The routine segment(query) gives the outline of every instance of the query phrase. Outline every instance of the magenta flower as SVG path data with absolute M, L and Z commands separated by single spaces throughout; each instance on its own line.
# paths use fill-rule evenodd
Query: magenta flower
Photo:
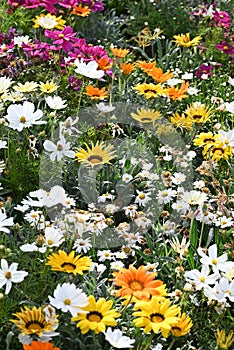
M 223 53 L 230 55 L 233 55 L 234 53 L 234 51 L 233 46 L 228 44 L 228 43 L 224 41 L 220 44 L 217 44 L 215 45 L 216 49 L 223 51 Z
M 231 26 L 231 20 L 228 13 L 224 11 L 217 11 L 217 9 L 214 13 L 214 22 L 218 25 L 216 26 L 225 27 L 227 28 Z
M 212 65 L 206 65 L 204 64 L 200 66 L 198 70 L 195 71 L 195 74 L 196 76 L 201 78 L 202 80 L 202 75 L 204 74 L 208 76 L 212 75 L 211 74 L 211 69 L 212 71 L 213 67 Z
M 13 7 L 21 7 L 32 8 L 36 8 L 40 6 L 43 6 L 48 12 L 52 13 L 55 11 L 55 7 L 53 5 L 57 4 L 57 0 L 17 0 L 8 0 L 8 2 L 7 3 Z
M 45 35 L 46 37 L 54 39 L 54 40 L 53 44 L 56 45 L 56 44 L 60 46 L 65 52 L 68 52 L 72 48 L 74 43 L 79 41 L 79 39 L 75 37 L 76 33 L 74 33 L 72 27 L 68 26 L 61 31 L 56 30 L 52 31 L 48 30 L 45 30 Z

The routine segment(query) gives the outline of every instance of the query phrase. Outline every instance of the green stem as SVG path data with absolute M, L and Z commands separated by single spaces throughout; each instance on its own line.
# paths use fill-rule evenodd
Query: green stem
M 204 222 L 202 222 L 202 225 L 199 239 L 199 243 L 198 247 L 201 247 L 202 239 L 204 228 Z
M 171 343 L 167 349 L 167 350 L 171 350 L 175 342 L 175 338 L 174 337 Z

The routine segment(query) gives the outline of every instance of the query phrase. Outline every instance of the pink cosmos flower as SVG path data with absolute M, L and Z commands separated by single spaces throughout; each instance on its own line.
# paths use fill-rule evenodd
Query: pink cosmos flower
M 234 53 L 234 51 L 233 46 L 228 44 L 228 43 L 224 41 L 220 44 L 217 44 L 215 45 L 216 49 L 223 51 L 223 53 L 230 55 L 233 55 Z
M 45 35 L 46 37 L 54 39 L 53 45 L 60 45 L 61 48 L 66 52 L 68 52 L 72 47 L 74 43 L 79 41 L 79 39 L 75 37 L 76 33 L 74 33 L 72 27 L 68 26 L 61 31 L 56 30 L 52 31 L 48 30 L 45 30 Z
M 13 7 L 17 7 L 36 8 L 40 6 L 46 7 L 45 8 L 48 12 L 52 13 L 55 11 L 55 7 L 53 5 L 57 4 L 57 0 L 8 0 L 7 3 Z
M 218 25 L 216 26 L 225 27 L 227 28 L 231 26 L 231 20 L 228 13 L 224 11 L 217 11 L 217 9 L 214 13 L 214 22 Z

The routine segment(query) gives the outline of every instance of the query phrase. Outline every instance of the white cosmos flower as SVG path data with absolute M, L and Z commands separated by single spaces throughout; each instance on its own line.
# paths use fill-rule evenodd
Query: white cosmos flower
M 13 41 L 15 42 L 13 43 L 19 47 L 22 47 L 22 43 L 26 44 L 30 43 L 31 40 L 28 35 L 24 36 L 20 36 L 14 37 Z
M 228 82 L 233 86 L 234 86 L 234 78 L 233 78 L 229 76 L 228 78 Z
M 64 238 L 62 234 L 58 232 L 55 228 L 51 227 L 46 227 L 45 230 L 45 245 L 49 247 L 57 247 L 63 243 L 65 239 Z
M 12 104 L 8 107 L 6 119 L 7 119 L 9 123 L 9 127 L 16 130 L 21 131 L 24 129 L 22 128 L 28 128 L 32 126 L 32 125 L 36 125 L 45 124 L 46 122 L 40 120 L 43 114 L 41 110 L 39 109 L 35 111 L 35 107 L 33 103 L 26 101 L 22 104 Z
M 66 104 L 66 100 L 61 100 L 63 99 L 59 96 L 49 96 L 45 98 L 45 100 L 48 105 L 51 109 L 58 110 L 65 108 L 67 106 Z
M 198 253 L 201 257 L 200 261 L 203 265 L 210 266 L 211 266 L 214 272 L 222 271 L 225 272 L 234 267 L 234 262 L 228 261 L 227 260 L 228 258 L 227 253 L 223 254 L 222 255 L 218 257 L 217 254 L 217 246 L 218 245 L 214 244 L 208 248 L 208 255 L 207 255 L 203 252 L 202 248 L 198 248 L 197 251 Z
M 227 298 L 232 302 L 234 302 L 234 280 L 231 281 L 231 282 L 226 278 L 224 277 L 223 276 L 215 286 L 217 291 L 218 297 L 220 299 Z
M 65 192 L 64 188 L 58 185 L 54 185 L 49 192 L 46 191 L 42 189 L 40 195 L 41 193 L 41 197 L 44 206 L 50 207 L 54 206 L 58 204 L 63 204 L 61 205 L 66 206 L 67 197 Z
M 46 151 L 50 153 L 50 157 L 51 161 L 55 161 L 56 157 L 59 162 L 61 160 L 63 156 L 66 156 L 70 158 L 74 158 L 75 156 L 75 152 L 71 150 L 70 149 L 70 142 L 68 142 L 66 143 L 65 137 L 61 136 L 60 140 L 57 141 L 57 144 L 55 144 L 51 141 L 50 140 L 46 140 L 43 145 Z
M 10 78 L 4 77 L 0 77 L 0 94 L 6 93 L 6 92 L 12 83 L 12 80 Z
M 75 317 L 79 311 L 79 313 L 85 312 L 80 308 L 87 306 L 88 304 L 88 299 L 85 293 L 80 289 L 76 288 L 75 284 L 73 283 L 64 283 L 61 285 L 59 284 L 54 291 L 54 298 L 50 296 L 49 295 L 50 304 L 55 307 L 55 308 L 60 309 L 64 312 L 70 312 L 73 317 Z
M 104 73 L 105 72 L 101 70 L 97 70 L 98 66 L 98 63 L 95 61 L 91 61 L 87 63 L 84 62 L 83 57 L 80 61 L 78 58 L 74 61 L 75 66 L 77 67 L 75 70 L 76 73 L 80 74 L 92 79 L 99 79 L 103 77 Z
M 7 218 L 7 216 L 4 212 L 0 211 L 0 232 L 3 231 L 1 232 L 9 233 L 10 231 L 9 229 L 4 226 L 12 226 L 14 224 L 13 219 L 14 218 Z
M 234 150 L 234 129 L 228 131 L 220 130 L 218 131 L 219 139 L 222 142 L 227 146 L 229 146 L 233 147 L 233 152 Z
M 45 253 L 47 249 L 47 248 L 43 246 L 41 247 L 42 246 L 37 246 L 35 242 L 31 243 L 30 245 L 30 243 L 22 244 L 24 245 L 20 246 L 20 250 L 22 250 L 24 252 L 36 252 Z
M 96 104 L 96 106 L 98 109 L 100 111 L 104 113 L 107 113 L 112 111 L 116 108 L 111 104 L 107 105 L 103 102 L 99 102 L 101 103 Z
M 109 326 L 106 331 L 104 333 L 106 341 L 107 341 L 115 348 L 123 349 L 124 348 L 130 348 L 134 344 L 135 340 L 123 335 L 123 333 L 118 329 L 114 329 L 112 332 L 112 330 Z
M 22 271 L 17 271 L 18 263 L 13 263 L 9 266 L 8 267 L 8 263 L 5 259 L 1 259 L 0 279 L 0 288 L 2 288 L 5 284 L 6 286 L 5 294 L 7 294 L 10 292 L 12 285 L 12 283 L 18 283 L 23 281 L 24 279 L 28 274 L 28 272 Z
M 234 101 L 230 102 L 231 103 L 226 102 L 224 103 L 226 111 L 230 112 L 230 113 L 234 114 Z
M 203 265 L 201 271 L 194 269 L 190 271 L 185 272 L 184 276 L 187 281 L 196 283 L 195 284 L 196 290 L 201 290 L 201 289 L 213 284 L 215 284 L 216 280 L 221 276 L 217 272 L 210 275 L 209 274 L 210 269 L 209 268 L 207 265 Z

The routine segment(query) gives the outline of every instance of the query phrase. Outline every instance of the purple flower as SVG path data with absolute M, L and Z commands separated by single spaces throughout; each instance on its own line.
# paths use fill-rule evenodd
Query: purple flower
M 218 25 L 216 26 L 225 27 L 227 28 L 231 26 L 231 20 L 228 13 L 224 11 L 217 11 L 217 9 L 214 13 L 214 22 Z
M 230 55 L 233 55 L 234 53 L 234 51 L 233 46 L 228 44 L 228 43 L 224 41 L 220 44 L 217 44 L 215 45 L 216 49 L 223 51 L 223 53 Z
M 202 75 L 204 74 L 208 76 L 212 75 L 211 74 L 211 69 L 212 71 L 213 67 L 212 65 L 206 65 L 204 64 L 200 66 L 198 70 L 195 71 L 195 74 L 196 76 L 201 78 L 202 80 Z
M 80 40 L 77 38 L 75 38 L 76 33 L 74 33 L 72 27 L 68 26 L 61 31 L 56 30 L 52 31 L 48 30 L 45 30 L 45 35 L 46 37 L 54 39 L 53 45 L 57 44 L 66 52 L 68 52 L 73 47 L 73 43 L 77 42 Z

